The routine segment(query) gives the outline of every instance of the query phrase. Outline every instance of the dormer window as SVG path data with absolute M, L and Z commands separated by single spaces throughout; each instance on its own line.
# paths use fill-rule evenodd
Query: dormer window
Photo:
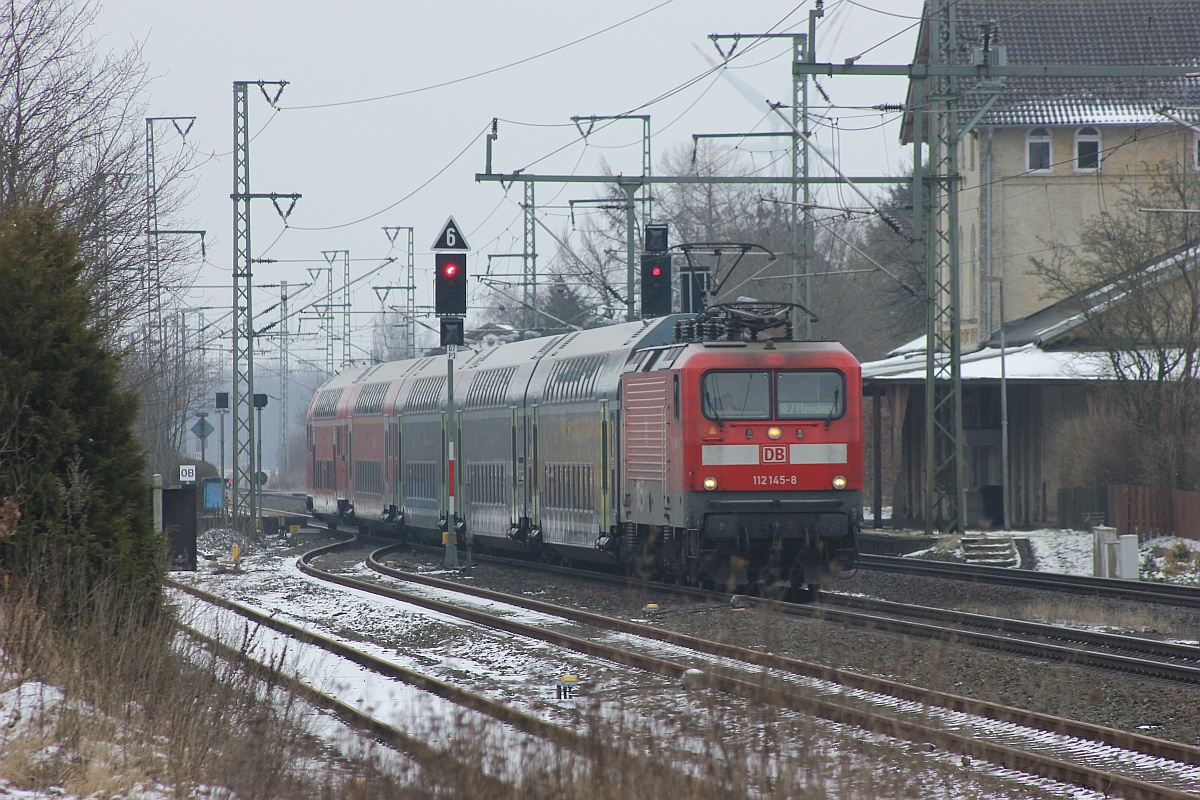
M 1051 139 L 1049 130 L 1045 128 L 1035 128 L 1029 131 L 1027 138 L 1027 170 L 1031 172 L 1051 172 Z
M 1101 139 L 1099 131 L 1095 128 L 1089 126 L 1078 129 L 1075 138 L 1075 170 L 1080 171 L 1096 171 L 1100 169 L 1100 151 Z

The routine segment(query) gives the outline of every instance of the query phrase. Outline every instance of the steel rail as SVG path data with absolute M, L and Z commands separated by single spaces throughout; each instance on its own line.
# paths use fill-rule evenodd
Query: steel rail
M 823 606 L 835 605 L 855 608 L 875 613 L 892 614 L 935 620 L 940 622 L 983 627 L 996 631 L 1035 636 L 1145 654 L 1159 658 L 1173 658 L 1200 663 L 1200 646 L 1090 630 L 1060 625 L 889 601 L 830 592 L 820 595 Z
M 513 786 L 482 771 L 478 764 L 463 761 L 371 716 L 363 710 L 319 690 L 280 669 L 256 660 L 246 653 L 197 630 L 186 624 L 179 623 L 186 634 L 200 642 L 219 656 L 239 665 L 250 674 L 275 682 L 315 706 L 328 710 L 352 727 L 414 759 L 435 778 L 441 775 L 461 782 L 467 774 L 468 784 L 487 787 L 500 797 L 512 790 Z M 205 602 L 234 611 L 260 624 L 269 625 L 270 619 L 265 615 L 208 592 L 167 578 L 165 585 L 189 594 Z M 306 639 L 316 645 L 315 635 L 306 632 Z
M 701 785 L 702 781 L 673 769 L 642 758 L 625 750 L 598 742 L 593 734 L 579 733 L 518 710 L 510 706 L 364 652 L 340 642 L 239 603 L 204 591 L 195 587 L 171 582 L 181 590 L 238 614 L 258 624 L 331 653 L 384 676 L 403 682 L 462 707 L 484 714 L 523 732 L 586 756 L 599 758 L 608 764 L 618 764 L 634 759 L 656 771 L 665 772 L 672 781 Z M 321 579 L 379 594 L 379 587 L 372 584 L 359 585 L 348 579 L 312 567 L 305 562 L 325 554 L 356 545 L 358 540 L 352 534 L 348 539 L 320 546 L 304 554 L 298 564 L 305 573 Z
M 1108 598 L 1136 600 L 1187 607 L 1200 607 L 1200 588 L 1175 584 L 1046 573 L 1023 570 L 888 556 L 859 555 L 856 562 L 859 567 L 874 570 L 952 578 L 962 580 L 1041 588 Z
M 391 544 L 369 555 L 368 566 L 380 574 L 436 588 L 526 608 L 599 628 L 655 639 L 707 654 L 830 681 L 845 686 L 1057 734 L 1092 741 L 1190 765 L 1200 765 L 1200 748 L 964 697 L 943 693 L 676 633 L 649 626 L 391 568 L 378 561 L 381 556 L 403 545 Z M 786 689 L 766 687 L 710 672 L 705 676 L 709 687 L 761 701 L 768 698 L 781 705 L 872 731 L 930 743 L 943 748 L 1049 778 L 1130 797 L 1192 797 L 1191 793 L 1023 750 L 958 734 L 952 731 L 822 700 Z M 305 554 L 298 563 L 303 571 L 315 577 L 422 606 L 517 634 L 545 640 L 619 663 L 679 677 L 687 667 L 520 623 L 318 569 L 307 563 L 324 552 L 346 546 L 338 542 Z M 806 610 L 812 607 L 768 602 L 781 608 Z M 594 574 L 562 569 L 556 570 L 594 578 Z M 651 584 L 654 588 L 676 590 L 682 587 Z M 689 595 L 713 594 L 685 588 Z M 925 625 L 942 636 L 945 632 Z
M 883 694 L 925 706 L 933 706 L 1134 751 L 1187 765 L 1200 765 L 1200 748 L 921 688 L 663 630 L 659 628 L 394 569 L 382 564 L 378 559 L 398 546 L 392 544 L 369 555 L 368 566 L 383 575 L 431 587 L 533 610 L 600 628 L 649 638 L 705 654 L 837 683 L 845 687 Z M 1193 797 L 1189 792 L 1066 761 L 892 715 L 845 705 L 849 698 L 834 703 L 789 687 L 766 686 L 710 671 L 705 676 L 708 687 L 769 702 L 883 734 L 934 744 L 938 747 L 1052 779 L 1130 797 Z M 492 627 L 497 620 L 504 630 L 545 640 L 547 636 L 564 643 L 574 639 L 583 651 L 623 663 L 659 661 L 664 674 L 679 675 L 686 667 L 674 662 L 654 659 L 622 649 L 495 617 L 475 610 L 332 573 L 324 573 L 338 583 L 371 592 L 385 591 L 389 596 L 466 619 L 475 618 Z
M 982 615 L 968 615 L 976 618 L 976 624 L 984 624 L 979 620 L 994 619 L 1002 632 L 993 633 L 919 622 L 876 613 L 799 606 L 787 608 L 788 613 L 824 618 L 829 621 L 943 640 L 953 640 L 985 648 L 1012 652 L 1084 665 L 1138 673 L 1167 680 L 1200 682 L 1200 666 L 1166 662 L 1102 651 L 1016 638 L 1003 634 L 1004 630 L 1027 635 L 1053 635 L 1034 631 L 1039 629 L 1067 632 L 1064 628 L 1001 618 L 989 618 Z M 1150 641 L 1108 634 L 1109 639 L 1146 643 Z M 1192 648 L 1192 659 L 1200 653 L 1200 649 Z M 1111 640 L 1105 646 L 1116 646 Z M 908 613 L 894 610 L 887 613 Z M 966 616 L 964 612 L 949 612 Z M 1072 636 L 1057 637 L 1070 640 Z M 1094 634 L 1100 638 L 1106 634 Z
M 829 621 L 942 640 L 954 640 L 977 647 L 1057 660 L 1079 665 L 1140 674 L 1172 681 L 1200 682 L 1200 647 L 1018 620 L 876 600 L 822 592 L 820 605 L 799 604 L 745 597 L 745 603 L 796 616 L 821 617 Z M 630 580 L 595 571 L 537 564 L 496 556 L 479 556 L 490 562 L 615 584 L 626 584 Z M 653 582 L 638 582 L 643 586 L 708 601 L 729 597 L 727 593 Z M 996 631 L 1072 642 L 1151 656 L 1142 658 L 1116 652 L 1106 652 L 1043 642 L 1015 639 Z M 879 614 L 893 614 L 991 628 L 992 633 L 930 625 Z M 865 613 L 832 608 L 831 604 L 860 607 Z M 1171 658 L 1191 660 L 1183 664 L 1160 661 L 1154 658 Z

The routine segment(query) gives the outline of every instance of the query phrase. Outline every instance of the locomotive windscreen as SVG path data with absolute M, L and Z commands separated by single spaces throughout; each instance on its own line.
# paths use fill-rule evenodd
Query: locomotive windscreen
M 778 419 L 828 419 L 840 417 L 844 411 L 845 396 L 844 377 L 841 373 L 832 371 L 780 371 L 777 375 L 777 391 Z
M 841 373 L 833 370 L 808 370 L 786 371 L 775 372 L 774 404 L 772 400 L 772 373 L 767 371 L 714 371 L 705 373 L 702 384 L 704 416 L 715 420 L 830 419 L 842 416 L 845 410 L 845 379 Z
M 705 374 L 703 381 L 703 403 L 705 415 L 712 419 L 721 420 L 771 419 L 770 390 L 770 374 L 765 371 L 715 371 Z

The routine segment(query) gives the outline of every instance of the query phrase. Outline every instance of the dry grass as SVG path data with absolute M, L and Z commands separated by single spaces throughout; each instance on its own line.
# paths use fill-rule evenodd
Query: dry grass
M 297 722 L 297 706 L 286 701 L 264 702 L 272 690 L 217 658 L 199 662 L 180 657 L 173 620 L 168 614 L 150 625 L 124 624 L 120 598 L 98 598 L 68 624 L 54 623 L 32 599 L 15 588 L 0 597 L 0 689 L 37 693 L 21 706 L 38 710 L 34 718 L 15 722 L 9 731 L 0 730 L 0 775 L 18 787 L 42 792 L 57 787 L 75 796 L 109 798 L 135 786 L 167 786 L 178 797 L 190 797 L 202 785 L 226 786 L 242 798 L 318 795 L 293 792 L 305 783 L 291 766 L 312 751 Z

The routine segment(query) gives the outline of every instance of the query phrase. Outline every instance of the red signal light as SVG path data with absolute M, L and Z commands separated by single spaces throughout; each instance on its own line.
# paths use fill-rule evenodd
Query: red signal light
M 450 263 L 445 266 L 444 271 L 444 275 L 449 278 L 453 277 L 457 274 L 458 268 L 455 263 Z
M 662 273 L 661 268 L 655 266 L 652 270 L 652 275 L 655 277 L 659 277 Z

